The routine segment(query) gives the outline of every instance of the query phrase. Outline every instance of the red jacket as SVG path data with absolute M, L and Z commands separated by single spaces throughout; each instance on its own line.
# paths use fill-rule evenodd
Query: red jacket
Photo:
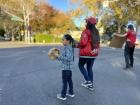
M 93 47 L 92 42 L 91 34 L 90 30 L 85 29 L 83 32 L 82 32 L 80 41 L 78 46 L 76 47 L 78 47 L 80 51 L 79 50 L 79 55 L 83 57 L 90 57 L 88 58 L 93 57 L 94 57 L 98 56 L 99 50 L 99 43 L 101 42 L 96 43 Z
M 127 40 L 131 40 L 129 41 L 133 44 L 135 44 L 136 40 L 136 32 L 132 30 L 128 30 L 127 34 L 126 38 L 127 36 Z

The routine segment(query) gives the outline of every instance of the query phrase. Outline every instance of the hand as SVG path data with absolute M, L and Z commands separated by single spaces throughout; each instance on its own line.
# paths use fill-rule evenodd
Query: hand
M 91 54 L 97 54 L 99 51 L 99 49 L 93 49 L 91 52 Z
M 74 47 L 77 48 L 79 44 L 79 42 L 75 40 L 74 41 Z

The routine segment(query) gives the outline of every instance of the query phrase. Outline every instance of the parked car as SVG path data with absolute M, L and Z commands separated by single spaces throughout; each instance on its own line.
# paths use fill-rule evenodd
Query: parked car
M 4 40 L 6 39 L 2 36 L 0 36 L 0 40 Z
M 5 37 L 5 41 L 11 41 L 11 38 L 9 37 Z

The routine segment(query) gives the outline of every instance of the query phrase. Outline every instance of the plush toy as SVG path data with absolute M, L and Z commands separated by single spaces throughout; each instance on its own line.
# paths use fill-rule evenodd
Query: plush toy
M 56 60 L 57 58 L 60 54 L 60 50 L 56 48 L 51 48 L 48 53 L 48 57 L 52 60 Z

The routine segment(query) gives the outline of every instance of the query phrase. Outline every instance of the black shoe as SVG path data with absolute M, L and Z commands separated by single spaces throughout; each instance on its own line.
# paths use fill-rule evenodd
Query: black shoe
M 92 83 L 91 81 L 86 81 L 81 84 L 81 85 L 85 87 L 93 84 Z
M 133 68 L 133 66 L 134 65 L 130 64 L 130 68 Z
M 92 85 L 87 86 L 88 89 L 93 91 L 94 89 L 95 91 L 95 87 Z

